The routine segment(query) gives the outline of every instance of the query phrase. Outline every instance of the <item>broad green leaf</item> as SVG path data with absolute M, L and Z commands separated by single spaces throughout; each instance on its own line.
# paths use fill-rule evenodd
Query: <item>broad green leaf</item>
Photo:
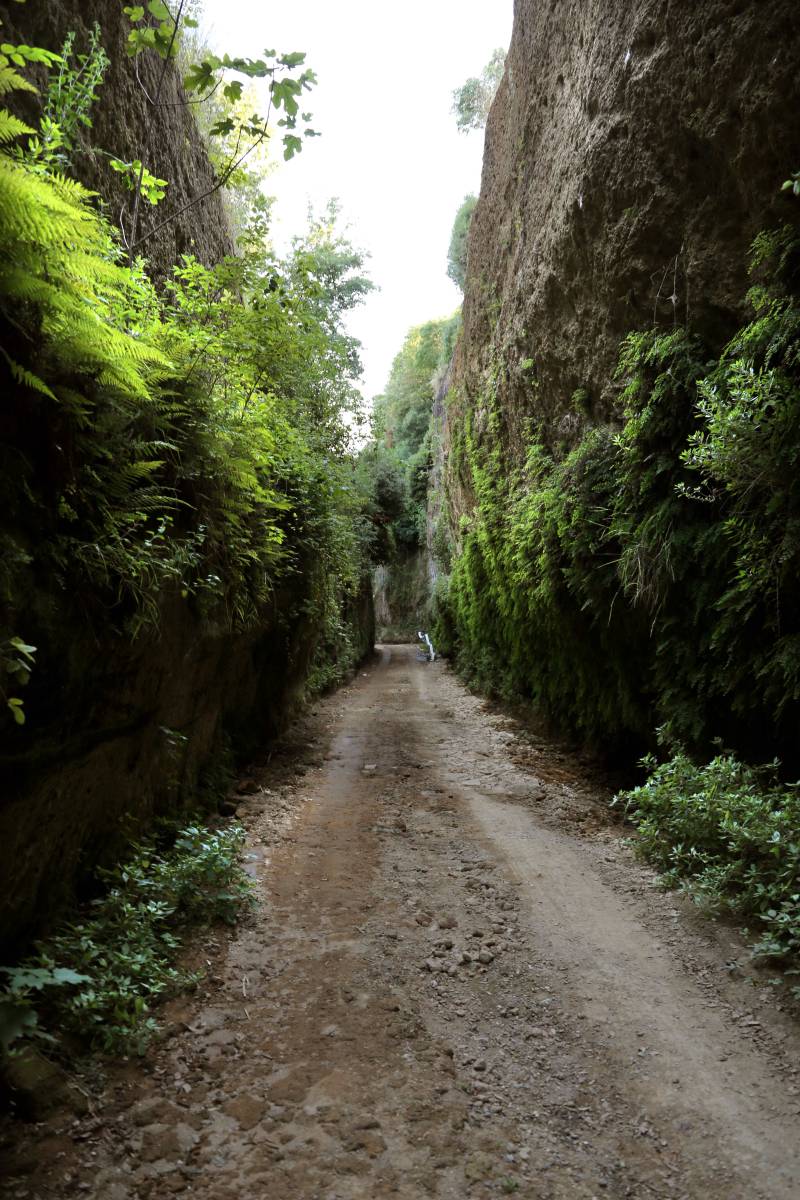
M 284 146 L 284 159 L 288 161 L 298 152 L 302 150 L 302 142 L 300 138 L 294 135 L 288 134 L 283 138 Z
M 35 654 L 37 647 L 24 643 L 19 637 L 12 637 L 10 640 L 11 645 L 20 652 L 30 658 Z

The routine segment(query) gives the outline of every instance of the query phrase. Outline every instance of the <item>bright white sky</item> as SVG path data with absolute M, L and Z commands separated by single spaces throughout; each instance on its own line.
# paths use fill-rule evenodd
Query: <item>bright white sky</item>
M 454 312 L 461 295 L 446 275 L 448 245 L 455 212 L 466 194 L 479 191 L 483 134 L 459 134 L 450 110 L 453 89 L 480 72 L 496 46 L 508 47 L 511 32 L 513 0 L 408 0 L 403 4 L 385 4 L 375 0 L 308 0 L 279 4 L 261 0 L 204 0 L 205 18 L 213 46 L 228 53 L 259 57 L 265 47 L 282 53 L 303 50 L 319 81 L 304 103 L 322 137 L 305 141 L 302 153 L 269 177 L 268 191 L 277 196 L 275 238 L 280 246 L 304 229 L 309 200 L 320 211 L 331 197 L 339 198 L 352 242 L 369 252 L 368 271 L 379 288 L 351 320 L 351 331 L 363 342 L 364 394 L 369 398 L 383 390 L 392 360 L 410 326 Z

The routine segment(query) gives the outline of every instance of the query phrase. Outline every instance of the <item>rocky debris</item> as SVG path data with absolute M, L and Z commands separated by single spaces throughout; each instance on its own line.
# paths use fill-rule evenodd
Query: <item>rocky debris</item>
M 209 971 L 197 995 L 182 999 L 168 1017 L 177 1034 L 152 1049 L 144 1065 L 109 1068 L 109 1087 L 97 1104 L 98 1122 L 62 1120 L 35 1127 L 36 1154 L 16 1148 L 14 1183 L 24 1200 L 68 1200 L 85 1192 L 94 1200 L 162 1200 L 185 1193 L 202 1200 L 247 1195 L 306 1200 L 311 1196 L 398 1197 L 513 1194 L 580 1200 L 603 1194 L 724 1200 L 736 1194 L 767 1200 L 732 1173 L 727 1154 L 696 1110 L 680 1130 L 662 1110 L 662 1079 L 647 1075 L 660 1064 L 649 1023 L 637 1024 L 627 1065 L 606 1048 L 606 993 L 574 994 L 573 966 L 556 959 L 546 923 L 537 925 L 502 859 L 490 863 L 486 844 L 450 790 L 424 796 L 393 772 L 401 714 L 386 703 L 373 736 L 351 722 L 336 773 L 350 755 L 352 795 L 331 802 L 322 779 L 318 802 L 283 782 L 279 799 L 252 816 L 252 845 L 271 844 L 269 865 L 257 873 L 261 905 L 229 942 L 216 932 L 198 947 L 198 959 Z M 458 723 L 447 734 L 464 760 L 488 719 L 479 703 L 442 674 Z M 738 1029 L 761 1034 L 770 1022 L 749 988 L 736 1008 Z M 361 776 L 362 760 L 380 750 L 389 782 L 381 792 Z M 388 838 L 380 822 L 402 812 L 409 836 Z M 661 904 L 643 884 L 629 903 Z M 52 1186 L 42 1187 L 39 1162 L 55 1164 Z M 707 972 L 706 988 L 717 987 L 728 971 Z M 724 1069 L 742 1064 L 726 1043 Z M 501 781 L 504 794 L 519 788 L 512 775 Z M 555 934 L 568 945 L 571 931 L 567 922 Z M 511 769 L 500 758 L 491 764 L 496 775 Z M 670 931 L 673 903 L 665 901 Z
M 247 777 L 238 783 L 236 790 L 239 795 L 252 795 L 260 791 L 259 783 L 253 777 Z
M 246 1130 L 251 1129 L 260 1123 L 268 1107 L 267 1099 L 250 1094 L 243 1093 L 223 1103 L 222 1109 L 224 1113 L 235 1120 L 241 1129 Z
M 164 1160 L 185 1159 L 199 1140 L 199 1134 L 188 1124 L 181 1122 L 175 1124 L 156 1123 L 142 1127 L 138 1140 L 137 1155 L 143 1163 L 151 1163 Z

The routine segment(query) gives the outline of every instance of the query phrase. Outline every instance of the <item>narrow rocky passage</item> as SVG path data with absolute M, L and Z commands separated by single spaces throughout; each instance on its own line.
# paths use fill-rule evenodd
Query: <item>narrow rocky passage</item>
M 275 760 L 255 775 L 259 788 L 241 806 L 250 837 L 249 866 L 258 883 L 260 906 L 231 940 L 205 947 L 211 972 L 202 994 L 170 1007 L 168 1035 L 144 1063 L 110 1070 L 105 1093 L 84 1118 L 59 1114 L 27 1131 L 6 1154 L 9 1194 L 19 1199 L 81 1195 L 116 1200 L 186 1194 L 210 1200 L 317 1200 L 515 1195 L 546 1200 L 599 1197 L 788 1198 L 800 1193 L 798 1035 L 768 987 L 757 986 L 738 935 L 696 918 L 684 903 L 654 889 L 652 873 L 634 862 L 598 795 L 569 759 L 468 694 L 442 664 L 418 663 L 414 647 L 387 647 L 352 685 L 319 705 L 321 742 L 306 746 L 290 782 Z

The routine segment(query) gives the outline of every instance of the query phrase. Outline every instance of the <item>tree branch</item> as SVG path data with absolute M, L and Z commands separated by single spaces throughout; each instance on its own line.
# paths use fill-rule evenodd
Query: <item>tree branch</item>
M 142 184 L 144 169 L 144 160 L 149 151 L 152 138 L 152 122 L 149 127 L 141 162 L 135 193 L 130 235 L 128 242 L 128 255 L 129 265 L 133 260 L 133 254 L 137 244 L 138 223 Z M 177 16 L 174 20 L 174 27 L 163 63 L 153 104 L 154 108 L 158 106 L 166 74 L 179 28 L 181 17 L 186 0 L 180 0 Z

